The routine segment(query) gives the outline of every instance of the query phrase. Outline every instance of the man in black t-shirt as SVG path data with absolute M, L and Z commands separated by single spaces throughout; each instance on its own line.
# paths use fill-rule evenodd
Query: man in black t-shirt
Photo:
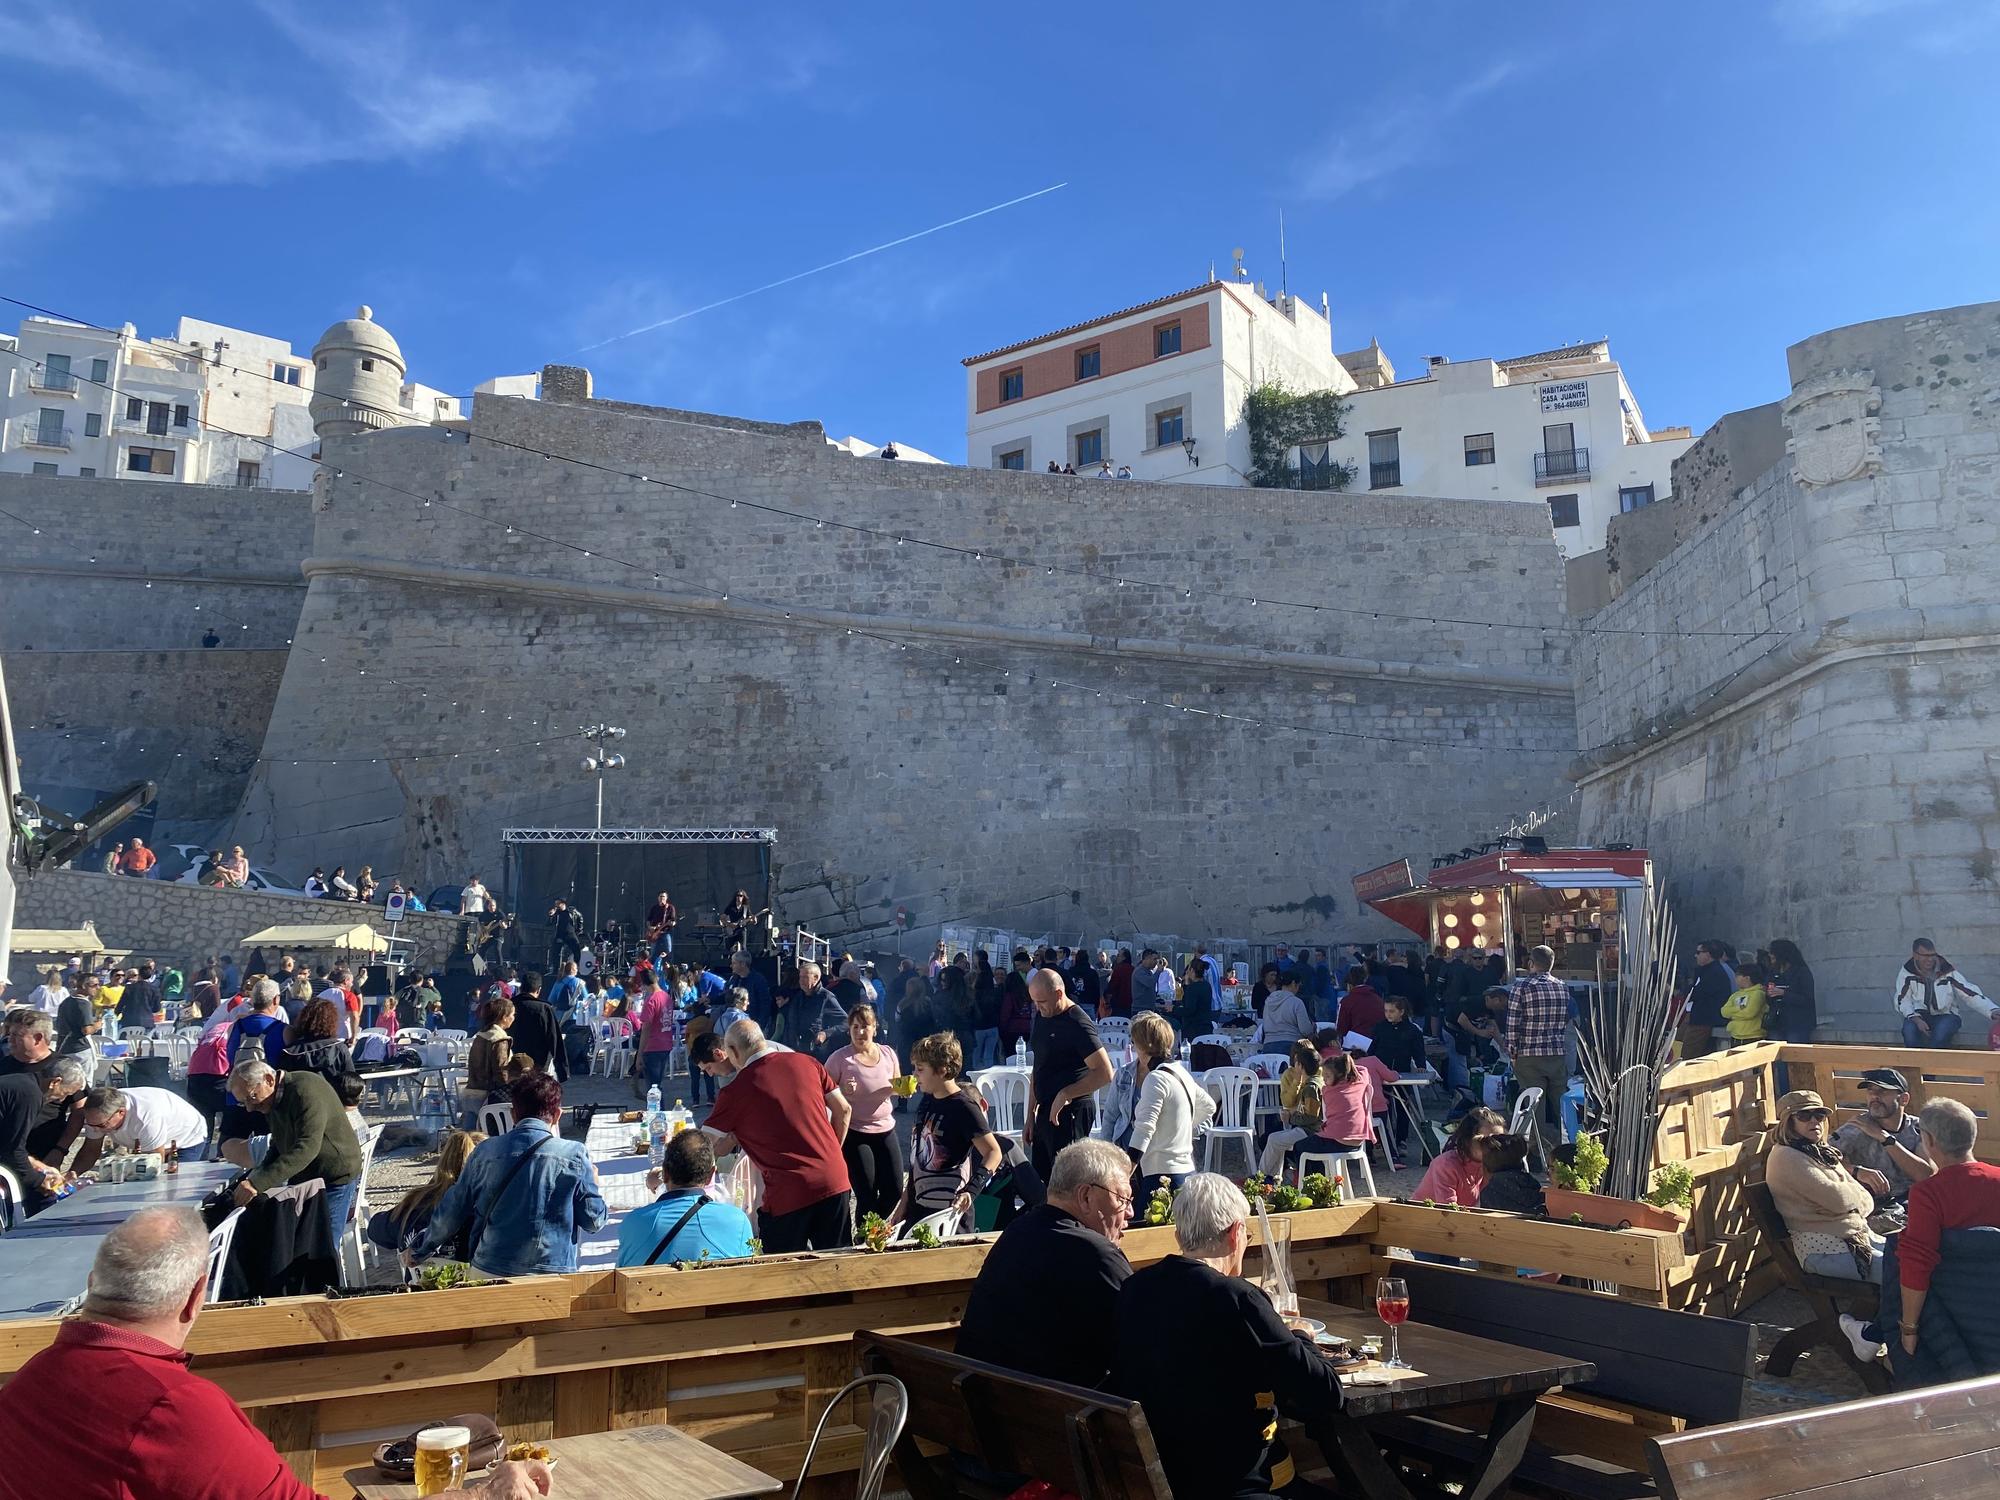
M 140 965 L 137 978 L 126 985 L 121 995 L 118 1008 L 121 1029 L 143 1032 L 152 1027 L 163 1003 L 152 960 L 146 960 Z
M 1036 969 L 1027 982 L 1035 1013 L 1030 1043 L 1034 1058 L 1023 1138 L 1039 1176 L 1049 1181 L 1055 1156 L 1064 1146 L 1089 1136 L 1096 1114 L 1094 1095 L 1113 1081 L 1114 1071 L 1092 1019 L 1067 996 L 1061 975 L 1052 969 Z
M 1112 1142 L 1088 1139 L 1065 1148 L 1049 1175 L 1047 1200 L 1007 1226 L 990 1249 L 968 1299 L 956 1340 L 955 1353 L 1041 1378 L 1092 1388 L 1102 1386 L 1111 1364 L 1113 1316 L 1119 1289 L 1133 1272 L 1117 1243 L 1131 1209 L 1129 1156 Z
M 79 979 L 77 986 L 58 1008 L 56 1019 L 56 1051 L 66 1055 L 80 1053 L 89 1050 L 89 1036 L 98 1031 L 100 1026 L 92 999 L 98 987 L 95 978 Z

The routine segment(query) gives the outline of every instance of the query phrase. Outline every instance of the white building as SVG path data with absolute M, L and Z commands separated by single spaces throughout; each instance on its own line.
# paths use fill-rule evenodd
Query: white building
M 21 357 L 0 358 L 0 471 L 303 490 L 311 487 L 318 445 L 311 405 L 316 373 L 313 358 L 293 354 L 290 342 L 183 316 L 172 338 L 141 339 L 131 323 L 115 332 L 44 317 L 28 317 L 10 343 Z M 399 353 L 396 377 L 383 394 L 408 421 L 428 423 L 459 418 L 457 399 L 415 383 L 403 383 Z
M 1652 432 L 1605 340 L 1508 360 L 1430 361 L 1423 376 L 1398 382 L 1385 357 L 1372 369 L 1362 369 L 1362 355 L 1342 356 L 1362 381 L 1352 396 L 1343 439 L 1302 449 L 1298 458 L 1305 484 L 1326 483 L 1331 465 L 1350 466 L 1354 490 L 1395 491 L 1430 497 L 1516 500 L 1547 504 L 1558 546 L 1569 557 L 1603 548 L 1610 516 L 1668 497 L 1672 464 L 1695 440 L 1686 427 Z
M 1285 294 L 1270 299 L 1246 281 L 1213 280 L 1198 287 L 967 359 L 967 456 L 970 466 L 1042 471 L 1068 464 L 1081 474 L 1129 467 L 1134 479 L 1243 486 L 1251 469 L 1250 442 L 1241 412 L 1249 388 L 1276 379 L 1296 391 L 1353 391 L 1357 384 L 1333 353 L 1325 296 L 1317 309 Z

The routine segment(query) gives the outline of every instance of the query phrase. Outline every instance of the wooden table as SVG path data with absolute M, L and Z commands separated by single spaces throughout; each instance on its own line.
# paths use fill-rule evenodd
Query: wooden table
M 548 1445 L 558 1462 L 552 1475 L 557 1500 L 626 1500 L 642 1496 L 652 1500 L 743 1500 L 780 1491 L 784 1484 L 671 1426 L 656 1425 L 552 1440 Z M 362 1500 L 415 1500 L 414 1484 L 382 1483 L 372 1465 L 349 1470 L 346 1477 Z
M 1306 1424 L 1347 1493 L 1365 1494 L 1376 1500 L 1408 1500 L 1412 1493 L 1382 1456 L 1366 1422 L 1373 1417 L 1491 1401 L 1496 1407 L 1484 1449 L 1462 1492 L 1462 1500 L 1488 1500 L 1502 1492 L 1525 1451 L 1531 1435 L 1537 1398 L 1548 1390 L 1593 1379 L 1597 1372 L 1593 1363 L 1410 1322 L 1401 1326 L 1401 1356 L 1423 1375 L 1382 1386 L 1345 1386 L 1344 1408 L 1328 1419 Z M 1358 1309 L 1302 1300 L 1301 1313 L 1324 1322 L 1329 1332 L 1354 1340 L 1388 1334 L 1379 1318 Z

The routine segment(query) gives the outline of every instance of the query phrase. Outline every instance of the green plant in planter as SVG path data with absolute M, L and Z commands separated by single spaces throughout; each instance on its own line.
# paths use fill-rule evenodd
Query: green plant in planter
M 1303 1180 L 1302 1188 L 1312 1207 L 1326 1208 L 1338 1205 L 1341 1200 L 1340 1192 L 1329 1175 L 1322 1173 L 1312 1173 Z
M 1609 1169 L 1609 1161 L 1601 1142 L 1595 1136 L 1581 1135 L 1574 1144 L 1571 1162 L 1567 1165 L 1559 1161 L 1552 1164 L 1552 1174 L 1557 1188 L 1594 1194 Z
M 929 1225 L 920 1223 L 911 1230 L 911 1241 L 919 1247 L 926 1249 L 937 1248 L 943 1243 L 939 1236 Z
M 887 1249 L 893 1234 L 892 1228 L 881 1215 L 871 1212 L 862 1217 L 860 1228 L 863 1247 L 869 1252 L 881 1252 Z
M 424 1266 L 419 1272 L 417 1283 L 419 1290 L 441 1290 L 476 1284 L 480 1279 L 469 1265 L 451 1260 Z
M 1163 1180 L 1148 1198 L 1143 1214 L 1144 1225 L 1155 1227 L 1165 1226 L 1172 1222 L 1172 1204 L 1174 1196 L 1173 1188 Z
M 1642 1200 L 1656 1208 L 1678 1207 L 1691 1212 L 1694 1179 L 1691 1170 L 1683 1163 L 1673 1163 L 1659 1168 L 1654 1172 L 1649 1189 Z

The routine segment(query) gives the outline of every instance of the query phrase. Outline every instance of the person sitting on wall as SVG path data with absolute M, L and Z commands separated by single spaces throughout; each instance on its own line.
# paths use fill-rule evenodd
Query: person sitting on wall
M 1974 1010 L 1991 1023 L 1997 1007 L 1982 990 L 1939 953 L 1932 939 L 1918 937 L 1912 944 L 1912 954 L 1898 973 L 1893 999 L 1900 1017 L 1904 1046 L 1942 1048 L 1951 1046 L 1963 1025 L 1963 1011 Z
M 659 1194 L 654 1202 L 632 1212 L 620 1227 L 617 1263 L 620 1267 L 684 1264 L 697 1261 L 741 1258 L 756 1254 L 751 1222 L 739 1207 L 710 1198 L 706 1192 L 715 1177 L 715 1158 L 708 1136 L 699 1129 L 685 1129 L 674 1135 L 665 1148 L 663 1169 L 647 1172 L 647 1187 Z

